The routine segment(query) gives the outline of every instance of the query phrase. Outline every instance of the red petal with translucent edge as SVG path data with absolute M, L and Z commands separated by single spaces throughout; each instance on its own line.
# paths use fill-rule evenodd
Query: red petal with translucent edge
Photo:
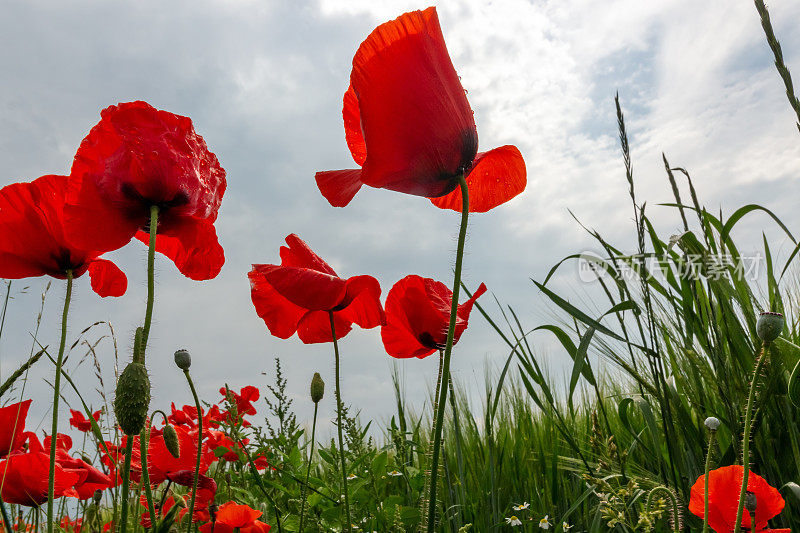
M 279 251 L 282 262 L 280 266 L 289 267 L 298 267 L 307 268 L 331 275 L 336 276 L 335 272 L 327 263 L 311 250 L 307 244 L 295 234 L 290 234 L 284 239 L 288 246 L 282 246 Z
M 733 531 L 743 474 L 743 469 L 741 465 L 733 465 L 711 470 L 709 480 L 709 526 L 716 531 Z M 762 477 L 750 471 L 748 478 L 747 490 L 755 493 L 758 504 L 756 510 L 756 531 L 761 531 L 767 526 L 767 522 L 783 510 L 785 503 L 778 490 L 771 487 Z M 700 476 L 691 489 L 689 509 L 695 515 L 703 517 L 704 511 L 704 493 L 705 476 Z M 749 531 L 751 525 L 749 513 L 744 512 L 741 525 Z
M 156 250 L 171 259 L 182 274 L 191 279 L 197 281 L 212 279 L 218 275 L 225 261 L 223 248 L 219 244 L 214 225 L 207 220 L 191 218 L 172 218 L 171 223 L 162 228 L 160 223 L 156 240 Z M 149 233 L 142 231 L 137 231 L 136 238 L 145 244 L 149 244 Z
M 33 400 L 27 400 L 0 408 L 0 458 L 5 456 L 21 447 L 25 440 L 25 427 L 28 410 Z
M 332 206 L 337 207 L 343 207 L 347 206 L 364 183 L 361 180 L 362 169 L 354 169 L 350 170 L 323 171 L 315 173 L 315 179 L 319 190 Z
M 363 165 L 366 159 L 367 150 L 363 135 L 361 123 L 361 119 L 358 100 L 355 92 L 351 85 L 345 93 L 343 100 L 343 116 L 345 131 L 346 141 L 354 160 L 359 166 Z
M 262 512 L 253 509 L 246 505 L 238 505 L 231 501 L 226 503 L 219 507 L 217 514 L 217 523 L 225 524 L 235 528 L 241 528 L 252 524 L 258 517 L 262 516 Z
M 298 336 L 303 343 L 308 344 L 327 342 L 332 342 L 331 325 L 329 312 L 323 311 L 310 311 L 301 319 L 297 330 Z M 352 323 L 347 319 L 342 317 L 339 312 L 334 312 L 334 327 L 336 334 L 336 340 L 340 339 L 347 335 L 352 329 Z
M 345 302 L 340 307 L 345 306 L 337 314 L 364 329 L 374 328 L 385 323 L 386 319 L 380 300 L 381 289 L 378 281 L 373 276 L 363 275 L 349 278 L 346 282 L 346 291 Z
M 265 268 L 261 270 L 265 280 L 280 294 L 294 304 L 309 310 L 329 311 L 340 305 L 346 294 L 346 281 L 341 278 L 306 268 L 294 267 L 283 267 L 275 266 L 269 269 Z
M 525 190 L 527 182 L 525 163 L 519 150 L 515 146 L 507 145 L 477 155 L 473 166 L 466 179 L 469 193 L 469 212 L 485 212 L 510 200 Z M 450 209 L 460 212 L 462 208 L 462 200 L 460 186 L 447 195 L 430 199 L 433 204 L 442 209 Z
M 251 287 L 251 299 L 258 315 L 266 324 L 271 334 L 279 338 L 288 339 L 297 331 L 297 325 L 307 310 L 293 303 L 277 292 L 265 278 L 260 269 L 270 267 L 274 265 L 253 265 L 253 269 L 248 274 Z
M 117 297 L 124 295 L 127 288 L 127 277 L 115 264 L 110 261 L 102 259 L 96 259 L 89 264 L 88 270 L 91 281 L 91 286 L 94 291 L 102 297 L 112 296 Z
M 367 185 L 428 197 L 440 196 L 449 192 L 457 185 L 456 177 L 471 164 L 477 151 L 477 133 L 472 112 L 462 86 L 448 54 L 435 8 L 407 13 L 376 28 L 360 46 L 353 60 L 351 85 L 358 101 L 361 127 L 367 151 L 361 179 Z
M 397 358 L 413 358 L 411 357 L 423 358 L 428 356 L 436 351 L 436 349 L 427 347 L 421 344 L 417 338 L 407 329 L 392 321 L 392 317 L 387 317 L 387 324 L 381 328 L 381 336 L 384 347 L 388 355 Z
M 467 301 L 459 305 L 457 311 L 457 320 L 454 332 L 454 344 L 458 342 L 462 333 L 467 327 L 469 318 L 473 305 L 478 298 L 485 293 L 487 289 L 485 284 L 481 283 L 479 287 Z
M 41 505 L 48 500 L 48 489 L 49 455 L 38 451 L 30 451 L 26 453 L 14 455 L 9 457 L 0 463 L 0 477 L 3 481 L 0 496 L 7 503 L 14 503 L 32 507 Z M 56 462 L 55 469 L 54 497 L 58 498 L 66 494 L 80 479 L 80 474 L 63 468 Z

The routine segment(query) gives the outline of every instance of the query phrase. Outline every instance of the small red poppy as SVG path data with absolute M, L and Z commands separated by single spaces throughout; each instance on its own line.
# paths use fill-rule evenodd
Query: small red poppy
M 445 347 L 449 326 L 452 291 L 443 284 L 435 280 L 414 275 L 409 275 L 397 282 L 389 292 L 386 302 L 386 323 L 381 329 L 381 335 L 387 354 L 397 358 L 423 358 Z M 468 326 L 468 321 L 474 302 L 487 291 L 485 285 L 481 284 L 472 297 L 458 307 L 453 343 L 457 343 L 461 335 Z
M 0 408 L 0 458 L 4 457 L 22 446 L 26 438 L 24 434 L 27 415 L 32 400 L 26 400 L 26 401 L 13 404 Z
M 231 533 L 236 530 L 242 533 L 268 533 L 271 527 L 256 519 L 263 515 L 261 511 L 255 510 L 246 505 L 240 505 L 230 501 L 219 507 L 216 517 L 215 523 L 208 523 L 200 526 L 201 533 Z
M 298 236 L 292 234 L 286 237 L 287 246 L 280 249 L 281 265 L 255 264 L 248 275 L 251 286 L 251 297 L 257 313 L 262 318 L 273 335 L 286 340 L 296 332 L 303 343 L 332 342 L 329 312 L 333 312 L 336 338 L 342 338 L 351 330 L 354 323 L 365 329 L 369 329 L 385 323 L 385 315 L 379 299 L 381 291 L 378 281 L 371 276 L 365 275 L 344 279 L 339 277 L 331 267 L 311 250 Z
M 315 177 L 320 191 L 333 206 L 345 207 L 363 185 L 427 197 L 438 207 L 461 211 L 461 194 L 458 188 L 459 176 L 465 173 L 469 191 L 471 212 L 484 212 L 510 200 L 524 190 L 527 182 L 525 162 L 515 146 L 505 146 L 478 154 L 478 137 L 473 115 L 464 90 L 448 54 L 435 7 L 426 10 L 407 13 L 376 28 L 360 46 L 354 58 L 349 87 L 343 98 L 343 115 L 347 144 L 355 161 L 362 169 L 318 172 Z
M 85 433 L 91 430 L 91 422 L 85 417 L 83 412 L 81 411 L 70 409 L 71 415 L 72 415 L 69 421 L 71 427 Z M 92 414 L 95 421 L 99 420 L 101 413 L 100 409 Z
M 237 393 L 230 389 L 230 393 L 235 401 L 238 413 L 240 417 L 244 415 L 255 415 L 257 412 L 252 402 L 260 400 L 260 394 L 258 388 L 254 386 L 245 386 Z M 227 400 L 226 389 L 223 387 L 218 390 L 223 396 L 223 402 Z
M 734 527 L 743 477 L 743 468 L 740 464 L 713 469 L 709 475 L 709 525 L 716 533 L 731 533 L 738 530 Z M 772 487 L 759 475 L 749 472 L 747 490 L 755 494 L 756 502 L 755 520 L 757 532 L 789 533 L 789 529 L 767 530 L 768 521 L 783 510 L 785 503 L 778 490 Z M 703 518 L 705 506 L 704 498 L 705 490 L 705 475 L 699 477 L 695 484 L 691 487 L 689 509 L 696 516 Z M 744 512 L 741 525 L 748 531 L 752 530 L 749 512 Z
M 192 430 L 177 425 L 175 429 L 178 437 L 180 454 L 178 458 L 174 457 L 167 448 L 162 436 L 153 437 L 148 448 L 148 465 L 151 482 L 160 483 L 176 472 L 188 470 L 194 471 L 197 458 L 197 445 L 198 433 L 196 429 Z M 213 454 L 204 443 L 201 455 L 200 473 L 204 474 L 215 459 Z
M 67 176 L 47 175 L 28 183 L 15 183 L 0 189 L 0 278 L 16 279 L 46 275 L 65 280 L 69 269 L 75 279 L 89 271 L 92 289 L 101 296 L 120 296 L 125 293 L 127 286 L 127 277 L 113 262 L 98 257 L 113 248 L 75 246 L 65 235 L 65 211 L 64 200 L 67 188 Z
M 197 281 L 216 277 L 224 262 L 224 252 L 218 241 L 214 224 L 226 187 L 225 172 L 201 136 L 195 132 L 190 118 L 159 110 L 140 100 L 109 107 L 102 111 L 100 121 L 83 140 L 75 156 L 71 172 L 66 211 L 70 238 L 79 245 L 93 249 L 112 250 L 122 247 L 135 237 L 145 243 L 149 242 L 148 228 L 151 206 L 159 206 L 156 250 L 170 258 L 184 275 Z

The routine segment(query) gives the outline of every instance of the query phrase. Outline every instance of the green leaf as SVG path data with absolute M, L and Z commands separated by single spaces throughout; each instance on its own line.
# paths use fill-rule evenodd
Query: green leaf
M 570 381 L 569 402 L 572 406 L 573 395 L 580 377 L 582 373 L 586 379 L 595 387 L 596 383 L 592 374 L 590 366 L 586 364 L 588 348 L 595 331 L 594 327 L 589 327 L 581 338 L 580 343 L 574 355 L 573 369 Z
M 793 405 L 799 409 L 800 409 L 800 361 L 798 361 L 790 375 L 788 383 L 788 395 Z
M 781 487 L 781 490 L 788 488 L 797 499 L 799 502 L 800 500 L 800 487 L 797 483 L 791 482 L 787 483 Z

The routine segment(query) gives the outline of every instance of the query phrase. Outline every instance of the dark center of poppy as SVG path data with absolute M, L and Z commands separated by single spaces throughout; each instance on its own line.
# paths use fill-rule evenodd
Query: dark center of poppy
M 145 232 L 149 232 L 149 228 L 150 222 L 149 217 L 150 207 L 156 205 L 159 209 L 159 217 L 169 210 L 186 205 L 190 202 L 190 196 L 184 191 L 179 191 L 173 195 L 172 199 L 165 199 L 155 200 L 144 196 L 132 185 L 128 183 L 122 183 L 121 190 L 123 196 L 141 205 L 148 215 L 147 221 L 140 229 Z
M 83 264 L 72 259 L 70 250 L 66 248 L 60 248 L 60 250 L 51 256 L 55 263 L 60 274 L 66 274 L 67 270 L 77 271 Z
M 434 339 L 433 335 L 428 332 L 423 332 L 417 337 L 420 343 L 427 348 L 440 350 L 445 348 L 445 344 L 437 343 Z

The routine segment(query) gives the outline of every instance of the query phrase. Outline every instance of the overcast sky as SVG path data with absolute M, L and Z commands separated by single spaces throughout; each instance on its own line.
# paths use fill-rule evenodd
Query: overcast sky
M 426 5 L 403 0 L 242 1 L 139 1 L 135 2 L 6 0 L 0 22 L 0 186 L 52 173 L 67 173 L 79 143 L 109 104 L 140 99 L 158 108 L 188 116 L 227 171 L 228 187 L 216 227 L 228 259 L 218 279 L 200 283 L 183 278 L 167 259 L 157 258 L 157 298 L 148 356 L 155 408 L 192 401 L 171 356 L 183 346 L 193 353 L 192 371 L 203 398 L 217 402 L 220 385 L 264 387 L 273 377 L 273 357 L 280 356 L 301 420 L 311 416 L 308 382 L 317 370 L 327 381 L 326 415 L 334 413 L 331 345 L 274 339 L 252 309 L 246 275 L 251 263 L 275 263 L 285 235 L 296 232 L 343 276 L 371 274 L 380 280 L 385 295 L 393 283 L 410 272 L 450 283 L 458 214 L 437 209 L 424 199 L 365 187 L 345 210 L 331 207 L 315 188 L 314 171 L 353 167 L 342 133 L 341 102 L 355 49 L 377 24 Z M 623 165 L 619 154 L 613 96 L 619 90 L 629 127 L 638 193 L 664 233 L 679 231 L 679 218 L 658 203 L 672 201 L 660 154 L 690 171 L 703 202 L 714 211 L 756 202 L 770 207 L 795 230 L 800 224 L 796 193 L 800 158 L 800 139 L 752 3 L 723 0 L 505 1 L 456 0 L 436 2 L 445 40 L 475 113 L 482 150 L 513 142 L 521 149 L 528 167 L 528 189 L 511 203 L 471 218 L 464 277 L 469 287 L 484 282 L 500 301 L 514 306 L 527 328 L 556 318 L 529 278 L 543 279 L 551 265 L 567 254 L 595 248 L 567 210 L 629 251 L 635 247 Z M 77 282 L 70 319 L 70 343 L 90 324 L 104 319 L 113 323 L 122 359 L 127 362 L 133 329 L 142 321 L 145 293 L 145 247 L 136 242 L 111 255 L 129 276 L 129 291 L 122 299 L 99 299 L 83 277 Z M 344 400 L 360 410 L 364 419 L 386 420 L 393 412 L 389 358 L 383 351 L 378 330 L 354 330 L 342 342 Z M 16 280 L 0 347 L 0 371 L 5 376 L 27 356 L 45 279 Z M 508 350 L 476 312 L 453 357 L 453 373 L 480 398 L 485 367 L 501 365 Z M 769 5 L 787 62 L 800 78 L 800 3 L 774 0 Z M 433 358 L 399 362 L 409 400 L 421 407 L 436 369 Z M 24 396 L 36 398 L 28 426 L 44 428 L 51 394 L 43 379 L 52 377 L 53 367 L 41 361 L 33 370 Z M 54 280 L 47 299 L 40 332 L 41 341 L 56 350 L 65 283 Z M 77 365 L 83 349 L 76 349 L 67 365 L 96 409 L 101 404 L 90 364 Z M 569 357 L 543 337 L 532 339 L 548 367 L 560 373 Z M 113 389 L 113 347 L 106 339 L 97 346 L 108 392 Z M 754 217 L 739 236 L 757 249 L 765 219 Z M 581 292 L 575 270 L 567 270 L 553 282 L 560 290 Z M 495 311 L 491 293 L 480 302 Z M 107 331 L 98 328 L 87 335 L 95 340 Z M 65 392 L 68 402 L 78 404 L 73 392 Z

